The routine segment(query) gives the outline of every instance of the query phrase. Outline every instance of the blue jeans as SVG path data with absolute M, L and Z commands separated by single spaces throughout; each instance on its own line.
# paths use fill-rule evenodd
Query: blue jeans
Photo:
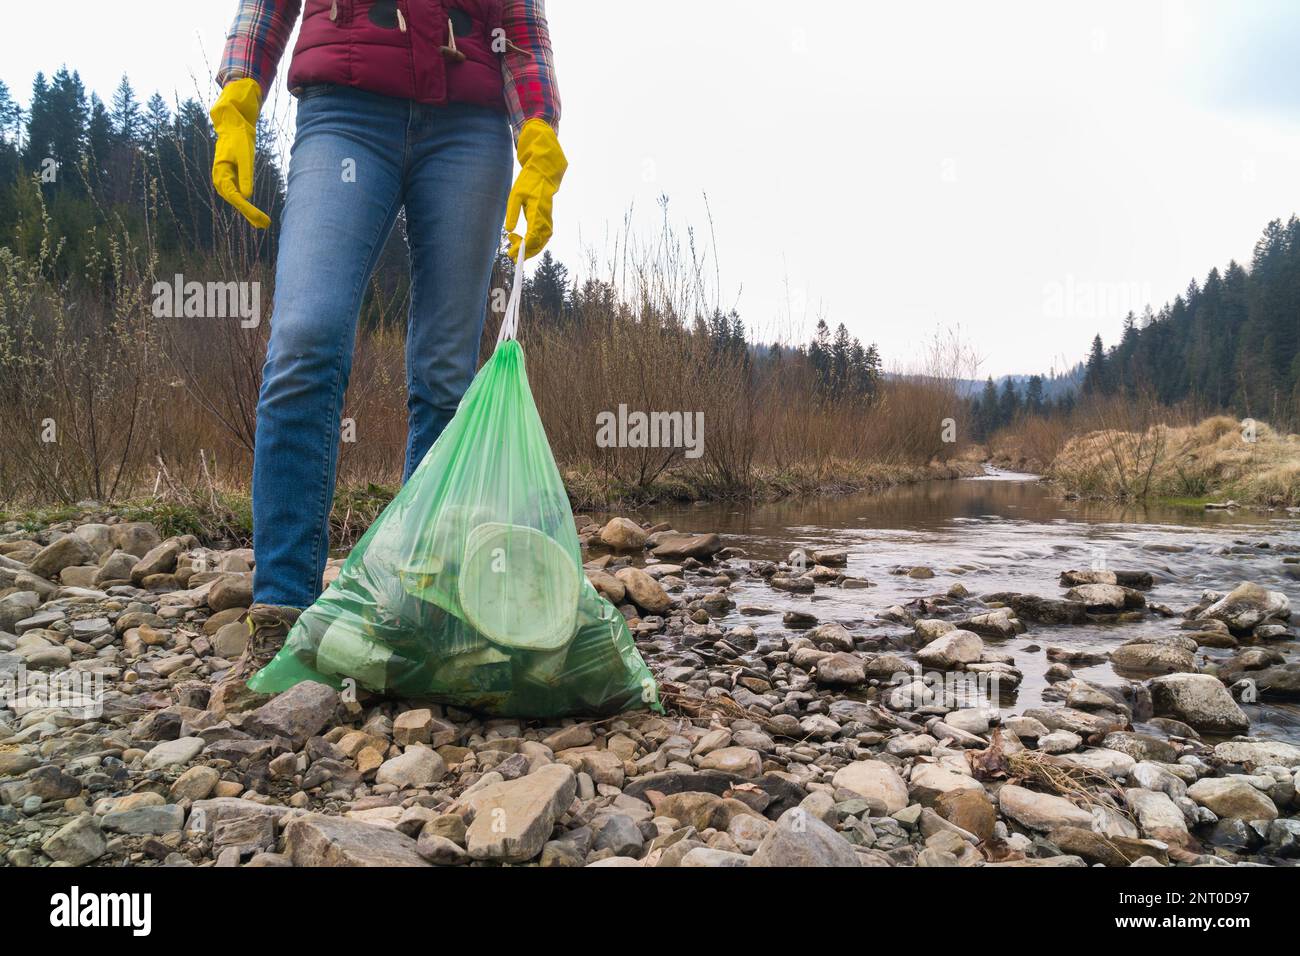
M 253 474 L 253 516 L 256 565 L 254 588 L 256 602 L 306 608 L 318 597 L 329 548 L 329 517 L 334 491 L 343 406 L 361 303 L 370 277 L 401 208 L 405 207 L 412 281 L 406 348 L 408 428 L 404 481 L 452 417 L 475 372 L 491 274 L 513 168 L 512 136 L 503 113 L 469 105 L 429 106 L 342 87 L 309 87 L 299 102 L 282 223 L 270 339 L 258 404 Z

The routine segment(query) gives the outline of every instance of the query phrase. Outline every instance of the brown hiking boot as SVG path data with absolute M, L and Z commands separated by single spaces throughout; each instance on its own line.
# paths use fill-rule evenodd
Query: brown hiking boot
M 276 656 L 301 611 L 295 608 L 255 603 L 249 610 L 246 619 L 249 632 L 248 644 L 238 659 L 213 690 L 208 709 L 217 714 L 254 708 L 269 700 L 271 695 L 255 693 L 247 688 L 246 682 Z

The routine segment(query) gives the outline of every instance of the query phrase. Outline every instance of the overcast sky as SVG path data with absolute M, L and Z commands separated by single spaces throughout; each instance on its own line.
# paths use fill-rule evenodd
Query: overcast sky
M 550 0 L 548 8 L 565 111 L 560 136 L 572 165 L 556 203 L 555 255 L 577 268 L 590 248 L 606 256 L 630 208 L 636 233 L 650 235 L 660 220 L 655 198 L 666 193 L 673 222 L 708 237 L 704 195 L 712 211 L 724 301 L 761 334 L 806 335 L 818 313 L 880 347 L 888 365 L 907 366 L 933 331 L 958 327 L 984 358 L 981 375 L 1058 370 L 1082 357 L 1094 332 L 1114 342 L 1126 309 L 1159 304 L 1231 257 L 1245 260 L 1267 220 L 1300 210 L 1300 5 L 1286 0 L 1077 2 L 851 2 Z M 141 94 L 212 96 L 211 80 L 236 0 L 136 0 L 128 4 L 65 0 L 10 9 L 0 47 L 0 76 L 25 104 L 34 72 L 68 64 L 107 101 L 124 70 Z

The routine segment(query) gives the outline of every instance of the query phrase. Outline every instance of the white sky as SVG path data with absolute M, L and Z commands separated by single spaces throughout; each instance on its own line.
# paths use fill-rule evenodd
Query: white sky
M 752 330 L 772 331 L 808 333 L 818 311 L 880 347 L 888 365 L 907 365 L 937 328 L 958 327 L 985 357 L 980 374 L 1046 371 L 1081 359 L 1095 331 L 1115 342 L 1125 310 L 1161 303 L 1232 256 L 1245 261 L 1266 221 L 1300 211 L 1300 4 L 1284 0 L 1076 2 L 777 2 L 773 0 L 550 0 L 548 7 L 565 110 L 560 137 L 572 164 L 557 202 L 553 252 L 572 267 L 608 250 L 630 207 L 638 234 L 649 236 L 660 222 L 655 198 L 667 193 L 673 222 L 708 240 L 704 193 L 713 213 L 725 305 L 736 304 Z M 137 0 L 130 4 L 62 0 L 54 17 L 46 5 L 16 5 L 0 38 L 0 76 L 25 104 L 34 72 L 69 64 L 106 101 L 124 70 L 144 100 L 152 91 L 207 96 L 236 0 Z

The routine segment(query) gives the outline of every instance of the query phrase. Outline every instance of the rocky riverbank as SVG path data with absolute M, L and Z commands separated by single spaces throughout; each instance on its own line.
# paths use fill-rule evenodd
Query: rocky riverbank
M 804 612 L 734 600 L 741 581 L 787 595 L 871 587 L 849 573 L 843 549 L 795 549 L 784 562 L 752 561 L 721 538 L 616 518 L 602 525 L 579 517 L 592 583 L 623 611 L 660 685 L 666 713 L 631 713 L 599 721 L 486 720 L 430 702 L 358 698 L 309 682 L 237 713 L 223 709 L 211 690 L 244 652 L 254 555 L 246 549 L 214 550 L 185 535 L 163 540 L 151 524 L 88 514 L 37 530 L 0 527 L 0 676 L 9 700 L 0 713 L 0 860 L 9 865 L 275 866 L 537 864 L 545 866 L 1063 866 L 1292 865 L 1300 855 L 1300 746 L 1254 736 L 1243 700 L 1300 698 L 1300 667 L 1287 597 L 1248 582 L 1227 582 L 1192 606 L 1168 607 L 1144 568 L 1100 571 L 1062 567 L 1059 594 L 973 593 L 960 583 L 899 605 L 873 607 L 873 619 L 853 631 Z M 1039 631 L 1050 668 L 1050 704 L 1013 714 L 997 706 L 1023 673 L 998 642 Z M 1085 682 L 1070 671 L 1097 653 L 1070 646 L 1072 624 L 1167 622 L 1110 652 L 1114 682 Z M 894 571 L 924 582 L 934 571 L 919 565 Z M 1231 649 L 1231 657 L 1207 664 L 1206 648 Z M 1276 557 L 1297 566 L 1300 547 Z

